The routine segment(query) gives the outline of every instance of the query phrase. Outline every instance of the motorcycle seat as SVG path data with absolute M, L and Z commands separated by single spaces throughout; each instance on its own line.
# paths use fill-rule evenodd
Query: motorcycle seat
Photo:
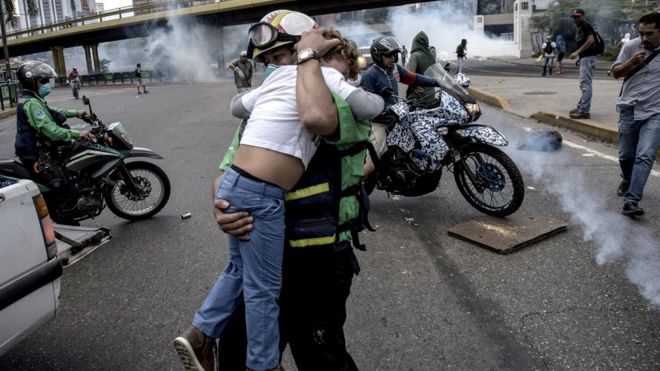
M 2 174 L 13 177 L 23 179 L 31 179 L 31 175 L 30 173 L 21 162 L 14 160 L 0 160 L 0 174 Z

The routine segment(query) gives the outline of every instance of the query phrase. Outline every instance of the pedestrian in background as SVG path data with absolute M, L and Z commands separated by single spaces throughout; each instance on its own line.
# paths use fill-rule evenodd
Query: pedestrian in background
M 429 42 L 428 37 L 425 32 L 421 31 L 414 37 L 412 44 L 410 59 L 406 69 L 417 74 L 423 74 L 431 66 L 435 64 L 436 56 L 435 48 L 429 46 Z M 418 107 L 431 107 L 437 100 L 434 94 L 435 88 L 431 87 L 427 87 L 423 88 L 414 84 L 408 86 L 406 93 L 406 100 L 415 102 Z
M 622 180 L 617 190 L 617 195 L 624 196 L 622 214 L 629 216 L 643 216 L 644 210 L 637 205 L 642 199 L 644 187 L 651 171 L 656 157 L 656 152 L 660 144 L 660 60 L 657 56 L 660 51 L 660 13 L 655 12 L 643 16 L 639 21 L 639 37 L 631 40 L 624 45 L 612 67 L 612 73 L 615 78 L 624 78 L 621 94 L 617 107 L 619 114 L 619 160 Z
M 557 74 L 562 74 L 562 61 L 564 58 L 566 50 L 566 44 L 564 39 L 562 35 L 558 35 L 555 40 L 557 56 Z
M 142 79 L 143 75 L 142 69 L 140 63 L 137 63 L 136 68 L 134 72 L 136 79 L 138 94 L 141 94 L 140 90 L 140 86 L 142 86 L 142 90 L 143 90 L 145 94 L 148 93 Z
M 407 62 L 408 52 L 404 44 L 402 47 L 401 58 L 402 56 L 402 64 L 405 68 Z M 414 50 L 414 46 L 413 44 L 413 48 Z M 411 56 L 412 58 L 412 55 Z
M 578 59 L 581 96 L 576 108 L 570 112 L 569 116 L 574 119 L 590 119 L 590 112 L 592 96 L 592 84 L 593 70 L 596 64 L 596 51 L 591 47 L 596 43 L 596 38 L 594 29 L 586 20 L 586 15 L 582 9 L 575 9 L 571 15 L 577 28 L 575 38 L 578 48 L 577 50 L 570 54 L 569 59 Z
M 545 61 L 543 68 L 543 72 L 542 76 L 546 76 L 548 73 L 551 77 L 553 71 L 554 59 L 556 55 L 556 43 L 552 41 L 552 38 L 548 35 L 542 49 Z
M 247 91 L 251 88 L 251 81 L 253 74 L 253 66 L 249 59 L 246 51 L 242 51 L 239 58 L 231 61 L 228 66 L 234 73 L 235 84 L 239 93 Z
M 462 73 L 466 58 L 467 54 L 466 45 L 467 47 L 467 41 L 466 39 L 462 39 L 460 44 L 458 45 L 456 50 L 457 58 L 458 69 L 457 73 Z

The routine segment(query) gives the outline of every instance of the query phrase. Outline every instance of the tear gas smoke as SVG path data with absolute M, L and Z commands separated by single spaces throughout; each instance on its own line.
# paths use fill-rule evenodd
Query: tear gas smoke
M 179 81 L 190 83 L 195 82 L 209 82 L 217 80 L 217 75 L 212 66 L 215 62 L 213 56 L 213 51 L 217 49 L 218 44 L 213 45 L 212 38 L 208 36 L 219 33 L 208 27 L 185 21 L 178 17 L 168 19 L 168 27 L 156 30 L 148 37 L 147 48 L 148 57 L 153 66 L 153 70 L 163 74 L 170 80 Z
M 406 6 L 390 8 L 390 24 L 393 36 L 403 44 L 407 45 L 409 52 L 414 36 L 420 31 L 424 31 L 428 36 L 430 45 L 436 47 L 437 59 L 442 60 L 456 59 L 455 49 L 462 39 L 467 39 L 468 58 L 500 56 L 506 56 L 512 42 L 489 37 L 474 30 L 474 14 L 476 14 L 476 0 L 450 0 L 428 4 L 422 4 L 419 10 Z
M 551 155 L 542 152 L 510 151 L 510 154 L 521 170 L 530 175 L 534 181 L 543 184 L 545 189 L 557 197 L 563 210 L 569 214 L 571 224 L 576 224 L 582 228 L 584 241 L 592 242 L 595 247 L 595 261 L 600 265 L 623 261 L 627 277 L 636 286 L 653 307 L 660 307 L 660 246 L 657 240 L 647 229 L 632 222 L 606 204 L 607 197 L 602 194 L 597 194 L 586 184 L 583 172 L 568 166 L 570 159 L 567 152 L 556 152 Z

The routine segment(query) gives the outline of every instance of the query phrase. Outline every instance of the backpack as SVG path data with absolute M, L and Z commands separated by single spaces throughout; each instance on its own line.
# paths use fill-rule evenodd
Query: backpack
M 602 37 L 598 32 L 594 30 L 593 36 L 595 41 L 593 45 L 591 47 L 597 56 L 598 55 L 604 53 L 605 45 L 605 44 Z
M 544 53 L 547 54 L 552 54 L 554 49 L 552 46 L 551 42 L 546 42 L 544 48 Z

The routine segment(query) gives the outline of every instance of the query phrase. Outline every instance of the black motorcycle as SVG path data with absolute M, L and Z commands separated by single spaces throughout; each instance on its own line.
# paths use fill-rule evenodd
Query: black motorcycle
M 93 140 L 79 140 L 57 146 L 40 158 L 35 165 L 35 170 L 39 172 L 50 172 L 50 184 L 44 184 L 44 180 L 31 178 L 30 172 L 20 162 L 13 160 L 0 160 L 0 178 L 13 179 L 31 179 L 37 184 L 44 195 L 53 221 L 62 224 L 74 224 L 79 221 L 96 217 L 101 213 L 106 204 L 115 215 L 128 220 L 139 220 L 148 218 L 158 213 L 166 204 L 170 196 L 171 188 L 170 182 L 164 171 L 156 165 L 145 161 L 125 162 L 129 158 L 142 157 L 162 159 L 163 157 L 146 148 L 134 147 L 126 130 L 119 121 L 106 126 L 93 112 L 88 98 L 83 95 L 83 103 L 89 107 L 89 115 L 83 120 L 91 125 L 91 131 L 94 136 Z M 57 183 L 57 193 L 53 183 Z M 62 189 L 67 190 L 63 195 Z
M 388 108 L 399 120 L 386 137 L 387 150 L 376 164 L 376 171 L 367 178 L 366 188 L 370 192 L 375 187 L 390 193 L 411 197 L 433 192 L 439 184 L 443 167 L 452 172 L 460 192 L 471 205 L 485 214 L 501 217 L 514 213 L 523 203 L 525 189 L 522 175 L 513 160 L 496 146 L 507 146 L 508 140 L 491 126 L 474 124 L 481 114 L 477 101 L 460 85 L 458 79 L 451 79 L 443 67 L 437 64 L 430 67 L 424 74 L 439 80 L 441 87 L 431 94 L 437 95 L 433 106 L 421 107 L 414 101 L 396 103 Z M 429 100 L 423 97 L 416 101 Z

